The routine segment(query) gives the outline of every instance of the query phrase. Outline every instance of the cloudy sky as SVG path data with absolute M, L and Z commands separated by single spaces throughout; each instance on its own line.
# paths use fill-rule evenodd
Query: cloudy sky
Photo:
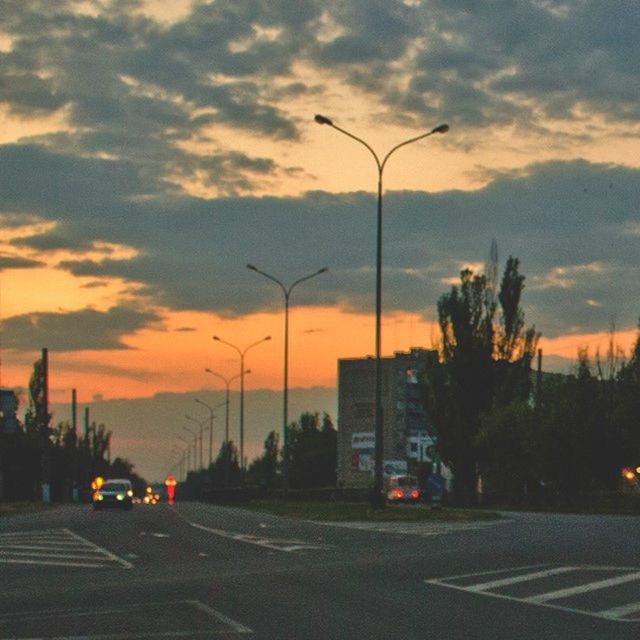
M 271 334 L 272 340 L 250 351 L 248 388 L 278 390 L 282 381 L 282 293 L 275 284 L 246 269 L 249 262 L 287 283 L 327 266 L 329 271 L 299 286 L 292 295 L 290 383 L 295 387 L 334 387 L 337 357 L 359 357 L 373 351 L 376 166 L 365 148 L 332 128 L 313 123 L 316 112 L 363 139 L 382 155 L 395 145 L 446 121 L 452 129 L 399 150 L 385 168 L 383 347 L 385 353 L 434 343 L 435 304 L 465 266 L 482 270 L 495 237 L 502 265 L 509 254 L 519 258 L 526 283 L 524 306 L 527 322 L 542 332 L 545 358 L 556 367 L 574 358 L 578 346 L 598 347 L 614 324 L 622 347 L 630 346 L 640 311 L 640 66 L 640 5 L 634 0 L 518 0 L 483 2 L 464 0 L 171 0 L 5 0 L 0 7 L 0 266 L 3 386 L 24 387 L 41 346 L 51 349 L 52 399 L 61 403 L 75 386 L 81 400 L 147 397 L 160 392 L 183 393 L 219 385 L 203 371 L 206 366 L 228 377 L 239 369 L 235 351 L 211 340 L 214 334 L 242 348 Z

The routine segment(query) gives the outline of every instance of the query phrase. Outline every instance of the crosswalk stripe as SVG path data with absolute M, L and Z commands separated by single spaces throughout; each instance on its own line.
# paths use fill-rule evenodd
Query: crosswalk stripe
M 516 576 L 512 576 L 508 578 L 504 578 L 474 585 L 467 587 L 467 590 L 474 592 L 480 592 L 495 588 L 521 583 L 536 579 L 543 578 L 564 573 L 576 571 L 577 567 L 560 567 Z
M 623 584 L 640 580 L 640 572 L 633 573 L 584 584 L 574 587 L 567 588 L 545 593 L 522 599 L 526 602 L 536 604 L 582 594 Z
M 115 564 L 128 569 L 134 567 L 131 563 L 66 528 L 50 530 L 0 533 L 0 564 L 15 564 L 102 568 L 111 566 Z
M 640 613 L 640 601 L 604 610 L 597 612 L 600 616 L 614 620 L 618 620 L 636 612 Z

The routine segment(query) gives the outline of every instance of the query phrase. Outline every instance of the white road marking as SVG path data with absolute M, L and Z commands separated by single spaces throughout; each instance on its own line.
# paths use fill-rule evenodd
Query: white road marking
M 640 571 L 636 568 L 586 565 L 549 568 L 549 565 L 533 565 L 535 566 L 516 567 L 492 571 L 459 575 L 438 579 L 425 580 L 426 584 L 453 589 L 459 591 L 567 612 L 618 622 L 640 622 L 640 602 L 636 601 L 600 610 L 575 606 L 565 606 L 552 602 L 560 599 L 595 592 L 630 583 L 640 583 Z M 498 593 L 490 589 L 502 588 L 568 573 L 591 572 L 598 571 L 615 571 L 619 574 L 602 580 L 591 580 L 575 586 L 561 589 L 556 589 L 532 596 L 521 596 L 511 595 L 507 592 Z M 469 584 L 460 584 L 455 582 L 474 578 L 485 578 L 490 575 L 495 575 L 517 572 L 517 575 Z M 523 574 L 520 572 L 531 569 L 539 570 Z
M 640 602 L 635 602 L 629 604 L 599 611 L 598 614 L 601 617 L 618 621 L 634 613 L 638 613 L 640 616 Z M 637 616 L 634 621 L 638 620 Z
M 80 536 L 69 529 L 63 529 L 72 536 L 76 538 L 77 540 L 82 541 L 87 545 L 99 551 L 100 551 L 114 561 L 120 564 L 125 568 L 130 569 L 134 566 L 129 562 L 117 556 L 106 549 Z
M 0 534 L 0 564 L 14 564 L 81 567 L 88 568 L 104 568 L 116 564 L 128 569 L 134 567 L 131 563 L 66 528 L 61 529 L 14 532 Z
M 553 600 L 565 598 L 615 586 L 629 582 L 640 581 L 640 572 L 633 573 L 588 583 L 574 587 L 562 589 L 523 599 L 527 602 L 538 604 Z
M 201 611 L 231 627 L 235 632 L 239 633 L 248 634 L 253 633 L 253 630 L 245 626 L 203 603 L 194 599 L 193 601 L 185 601 L 187 602 Z
M 197 600 L 184 600 L 178 601 L 144 603 L 140 605 L 133 604 L 117 606 L 106 609 L 82 609 L 78 608 L 64 609 L 56 609 L 0 614 L 0 626 L 19 623 L 23 620 L 30 622 L 39 621 L 46 625 L 48 621 L 63 618 L 74 619 L 99 618 L 103 616 L 119 616 L 125 620 L 127 613 L 145 606 L 151 609 L 157 607 L 164 611 L 169 607 L 174 607 L 186 605 L 202 613 L 209 618 L 225 626 L 204 631 L 192 629 L 169 631 L 138 631 L 134 629 L 128 632 L 87 634 L 60 636 L 55 636 L 57 640 L 140 640 L 144 638 L 180 638 L 209 637 L 231 633 L 244 634 L 252 634 L 253 630 L 215 609 Z M 0 640 L 44 640 L 44 638 L 31 635 L 27 638 L 23 638 L 13 635 L 9 637 L 4 637 Z
M 560 568 L 549 569 L 521 575 L 514 576 L 507 578 L 500 579 L 478 584 L 467 588 L 470 592 L 481 592 L 500 587 L 507 586 L 532 580 L 569 572 L 576 571 L 577 567 L 558 567 Z
M 255 536 L 256 535 L 235 533 L 198 524 L 185 519 L 190 526 L 203 530 L 218 536 L 282 552 L 290 552 L 315 549 L 320 550 L 334 548 L 329 545 L 320 545 L 310 544 L 300 540 L 278 539 L 272 539 Z

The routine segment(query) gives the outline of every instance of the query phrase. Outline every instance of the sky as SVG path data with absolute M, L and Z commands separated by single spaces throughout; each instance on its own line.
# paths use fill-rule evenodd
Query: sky
M 4 0 L 0 8 L 0 288 L 2 387 L 24 388 L 42 346 L 50 350 L 52 402 L 64 405 L 75 387 L 83 404 L 150 400 L 148 416 L 132 425 L 107 424 L 122 443 L 152 439 L 157 394 L 185 394 L 220 391 L 222 382 L 203 371 L 207 367 L 228 378 L 240 372 L 237 351 L 211 338 L 214 334 L 241 349 L 272 336 L 246 353 L 247 393 L 282 390 L 284 294 L 276 284 L 245 268 L 248 262 L 288 284 L 327 266 L 328 271 L 296 287 L 290 298 L 290 387 L 303 389 L 335 389 L 338 358 L 366 356 L 374 351 L 375 235 L 377 168 L 364 146 L 312 118 L 318 112 L 365 141 L 381 156 L 399 143 L 447 122 L 451 129 L 397 150 L 384 169 L 383 284 L 383 353 L 437 345 L 437 301 L 457 280 L 463 267 L 482 272 L 495 238 L 502 267 L 509 254 L 518 258 L 525 279 L 524 320 L 540 332 L 545 365 L 568 371 L 579 348 L 605 349 L 612 326 L 620 349 L 627 352 L 635 339 L 640 307 L 640 153 L 640 5 L 633 0 L 500 0 L 479 3 L 466 0 L 213 0 Z M 160 473 L 153 462 L 143 461 L 145 444 L 120 449 L 150 473 Z M 253 424 L 258 449 L 271 424 Z M 176 443 L 168 436 L 158 445 L 167 456 Z M 335 406 L 309 406 L 309 410 L 335 412 Z

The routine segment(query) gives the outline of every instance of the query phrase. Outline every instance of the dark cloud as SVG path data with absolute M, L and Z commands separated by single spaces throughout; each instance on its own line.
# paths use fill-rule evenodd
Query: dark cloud
M 300 141 L 299 123 L 287 110 L 287 99 L 325 93 L 324 79 L 343 83 L 344 92 L 369 90 L 384 101 L 398 122 L 430 124 L 451 118 L 466 140 L 501 125 L 512 125 L 552 145 L 576 135 L 567 125 L 583 124 L 582 137 L 600 133 L 585 124 L 596 115 L 609 127 L 635 132 L 639 112 L 640 5 L 634 2 L 500 0 L 489 3 L 454 0 L 405 3 L 398 0 L 298 1 L 272 0 L 196 3 L 185 17 L 168 26 L 135 14 L 135 1 L 110 3 L 95 16 L 79 14 L 75 2 L 9 0 L 2 5 L 3 27 L 12 44 L 0 56 L 0 100 L 18 115 L 39 115 L 64 109 L 69 129 L 0 146 L 0 205 L 3 227 L 18 227 L 37 220 L 57 222 L 55 229 L 13 240 L 14 247 L 43 252 L 62 248 L 80 253 L 109 242 L 134 248 L 135 257 L 67 260 L 59 266 L 78 276 L 124 278 L 137 292 L 174 309 L 212 310 L 230 315 L 281 307 L 280 291 L 244 268 L 248 261 L 286 281 L 328 265 L 332 271 L 295 290 L 295 304 L 338 304 L 347 309 L 371 312 L 373 305 L 375 222 L 375 197 L 370 192 L 334 195 L 318 192 L 295 198 L 245 196 L 278 176 L 300 170 L 235 146 L 234 139 L 204 157 L 188 149 L 194 139 L 215 145 L 217 127 L 231 127 L 257 139 Z M 434 303 L 465 262 L 483 263 L 494 236 L 503 254 L 519 256 L 526 279 L 527 317 L 546 333 L 600 329 L 612 314 L 625 326 L 635 322 L 638 230 L 638 171 L 618 166 L 574 161 L 537 164 L 515 172 L 484 172 L 489 186 L 473 191 L 435 194 L 399 192 L 385 194 L 384 259 L 384 310 L 412 310 L 433 318 Z M 227 196 L 211 200 L 188 197 L 177 183 L 192 179 Z M 293 73 L 296 63 L 323 70 L 307 84 Z M 122 333 L 104 330 L 104 345 L 118 345 Z M 64 315 L 38 318 L 40 323 L 63 323 Z M 550 116 L 556 119 L 557 132 L 548 130 Z M 38 266 L 34 260 L 4 266 Z M 135 322 L 156 321 L 142 313 Z M 32 323 L 20 318 L 25 335 Z
M 0 271 L 12 269 L 29 269 L 43 267 L 45 264 L 37 260 L 30 259 L 17 256 L 5 255 L 0 254 Z
M 153 312 L 124 307 L 115 307 L 105 312 L 89 309 L 64 313 L 37 313 L 15 316 L 5 319 L 3 323 L 3 344 L 4 348 L 29 351 L 45 346 L 54 351 L 106 350 L 130 348 L 122 341 L 123 337 L 143 328 L 153 322 L 158 322 L 161 318 Z

